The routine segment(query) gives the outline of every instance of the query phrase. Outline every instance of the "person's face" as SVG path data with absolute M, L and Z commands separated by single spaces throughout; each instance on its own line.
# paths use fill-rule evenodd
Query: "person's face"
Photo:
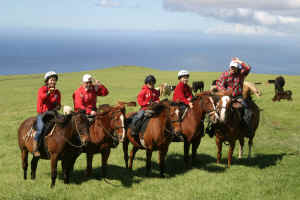
M 180 79 L 180 81 L 184 83 L 185 84 L 187 84 L 189 79 L 189 77 L 187 74 L 186 76 L 182 76 Z
M 48 80 L 47 84 L 49 88 L 55 88 L 56 83 L 57 81 L 55 77 L 50 77 Z
M 230 69 L 230 73 L 236 74 L 238 72 L 238 68 L 234 67 L 231 67 Z
M 92 81 L 90 80 L 88 81 L 83 83 L 84 87 L 84 88 L 88 89 L 91 88 L 92 84 Z
M 155 83 L 154 82 L 150 82 L 146 84 L 148 88 L 154 89 L 153 88 L 155 87 Z

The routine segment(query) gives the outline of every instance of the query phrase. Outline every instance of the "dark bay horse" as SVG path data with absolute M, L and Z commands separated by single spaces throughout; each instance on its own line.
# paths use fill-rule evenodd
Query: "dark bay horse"
M 89 139 L 88 128 L 88 119 L 84 114 L 80 113 L 73 113 L 60 118 L 54 118 L 54 125 L 51 131 L 44 139 L 44 144 L 41 148 L 41 159 L 50 159 L 51 163 L 51 187 L 55 186 L 55 182 L 57 174 L 57 166 L 58 160 L 62 160 L 62 166 L 64 177 L 64 183 L 69 183 L 69 175 L 73 168 L 75 162 L 81 151 L 81 147 L 84 146 Z M 18 140 L 22 158 L 22 166 L 24 173 L 24 179 L 27 179 L 28 157 L 28 152 L 32 153 L 33 149 L 33 140 L 35 132 L 33 129 L 33 126 L 36 121 L 36 117 L 31 117 L 22 122 L 18 130 Z M 31 161 L 31 179 L 35 179 L 36 175 L 36 171 L 39 159 L 39 157 L 33 157 Z
M 197 150 L 200 144 L 201 139 L 204 135 L 204 123 L 205 115 L 208 114 L 209 118 L 212 122 L 216 122 L 218 120 L 218 116 L 216 110 L 213 99 L 209 92 L 203 92 L 196 95 L 193 99 L 193 108 L 187 108 L 181 119 L 181 132 L 184 137 L 184 158 L 185 166 L 188 167 L 189 163 L 189 151 L 191 143 L 192 145 L 192 161 L 195 159 Z M 178 132 L 177 130 L 174 131 Z
M 215 124 L 216 143 L 218 151 L 217 154 L 217 163 L 219 163 L 222 155 L 222 144 L 226 141 L 229 143 L 228 160 L 227 166 L 230 167 L 231 165 L 233 152 L 235 147 L 236 140 L 239 140 L 240 144 L 239 158 L 241 158 L 243 153 L 244 139 L 245 137 L 249 138 L 249 152 L 248 157 L 252 156 L 251 155 L 251 148 L 253 144 L 253 139 L 255 135 L 255 132 L 259 124 L 260 111 L 257 105 L 250 99 L 247 100 L 249 108 L 253 113 L 251 123 L 253 130 L 252 135 L 249 135 L 248 132 L 247 127 L 241 123 L 242 118 L 239 110 L 238 110 L 240 106 L 238 102 L 234 102 L 230 96 L 221 96 L 216 106 L 220 117 L 217 124 Z
M 86 175 L 90 176 L 92 172 L 92 167 L 93 155 L 97 153 L 101 153 L 102 157 L 102 174 L 104 178 L 106 175 L 107 162 L 110 154 L 111 149 L 117 146 L 119 142 L 122 142 L 126 136 L 125 117 L 125 105 L 132 106 L 136 105 L 131 102 L 127 103 L 123 102 L 119 102 L 117 106 L 111 106 L 107 104 L 100 105 L 97 111 L 94 123 L 90 126 L 90 141 L 86 147 L 85 151 L 87 156 L 87 164 Z
M 149 120 L 148 125 L 143 133 L 139 133 L 138 139 L 132 135 L 132 130 L 128 126 L 127 135 L 123 143 L 124 161 L 125 159 L 126 168 L 128 168 L 128 149 L 129 141 L 134 145 L 130 154 L 129 169 L 132 169 L 133 163 L 134 158 L 136 153 L 139 149 L 145 149 L 147 159 L 146 163 L 147 175 L 149 175 L 151 168 L 151 159 L 153 151 L 158 151 L 159 157 L 160 176 L 164 178 L 165 162 L 165 158 L 168 151 L 169 144 L 171 143 L 173 136 L 172 130 L 174 126 L 179 126 L 179 107 L 177 104 L 171 103 L 167 101 L 163 101 L 158 104 L 154 104 L 150 109 L 154 112 L 153 116 Z

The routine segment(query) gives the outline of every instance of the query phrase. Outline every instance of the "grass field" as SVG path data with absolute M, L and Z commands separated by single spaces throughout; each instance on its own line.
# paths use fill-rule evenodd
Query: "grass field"
M 54 189 L 50 189 L 50 163 L 46 160 L 40 160 L 37 171 L 37 177 L 35 181 L 29 180 L 24 181 L 21 165 L 20 152 L 17 142 L 17 130 L 20 123 L 29 116 L 36 115 L 36 102 L 37 90 L 42 84 L 43 75 L 39 74 L 26 75 L 0 76 L 0 151 L 0 200 L 10 199 L 15 200 L 44 200 L 53 199 L 57 200 L 70 199 L 74 200 L 97 199 L 161 199 L 165 200 L 188 199 L 220 199 L 224 200 L 231 199 L 237 200 L 258 199 L 264 200 L 279 199 L 300 199 L 300 125 L 299 121 L 300 105 L 300 76 L 284 76 L 286 80 L 285 89 L 293 90 L 293 101 L 271 102 L 274 94 L 274 86 L 265 84 L 268 79 L 274 79 L 277 75 L 250 74 L 247 80 L 264 83 L 257 86 L 264 92 L 261 98 L 254 97 L 256 102 L 263 110 L 259 127 L 254 140 L 253 157 L 247 161 L 247 147 L 246 145 L 244 158 L 240 160 L 237 159 L 238 148 L 235 149 L 233 163 L 230 169 L 226 168 L 228 147 L 223 145 L 223 158 L 221 164 L 216 164 L 216 149 L 215 140 L 205 135 L 198 150 L 197 161 L 193 168 L 185 171 L 183 160 L 183 143 L 172 143 L 167 154 L 166 167 L 166 179 L 159 178 L 159 171 L 157 163 L 157 153 L 153 154 L 152 161 L 153 167 L 151 177 L 145 177 L 145 152 L 141 150 L 137 153 L 132 172 L 125 170 L 121 145 L 112 150 L 109 161 L 107 181 L 100 179 L 100 155 L 94 156 L 93 175 L 90 179 L 84 178 L 85 162 L 85 157 L 83 153 L 77 160 L 71 179 L 71 184 L 67 185 L 63 184 L 60 162 L 58 166 L 58 179 Z M 106 97 L 98 98 L 98 104 L 106 103 L 115 104 L 118 100 L 129 101 L 136 100 L 136 96 L 142 85 L 145 75 L 154 74 L 158 80 L 157 85 L 164 82 L 177 83 L 177 71 L 160 71 L 147 68 L 122 66 L 89 72 L 109 88 L 110 94 Z M 60 74 L 57 87 L 62 92 L 62 105 L 72 105 L 72 93 L 79 86 L 83 72 Z M 190 83 L 194 80 L 204 80 L 207 90 L 212 80 L 217 79 L 220 73 L 206 72 L 191 72 Z M 131 111 L 138 108 L 131 108 L 126 111 Z

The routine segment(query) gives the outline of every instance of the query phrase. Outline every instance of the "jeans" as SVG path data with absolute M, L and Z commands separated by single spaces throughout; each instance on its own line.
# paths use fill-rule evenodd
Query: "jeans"
M 43 114 L 39 114 L 37 117 L 37 124 L 36 129 L 37 127 L 36 133 L 34 137 L 34 141 L 35 139 L 38 143 L 41 136 L 44 126 L 43 117 L 44 115 Z
M 144 110 L 140 110 L 140 112 L 139 110 L 135 116 L 134 116 L 132 120 L 132 124 L 135 125 L 137 121 L 141 119 L 144 115 L 145 111 Z

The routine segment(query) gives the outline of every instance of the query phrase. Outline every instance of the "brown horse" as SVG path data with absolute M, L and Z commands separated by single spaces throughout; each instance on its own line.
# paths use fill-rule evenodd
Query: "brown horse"
M 193 99 L 193 108 L 186 108 L 181 120 L 181 132 L 184 137 L 184 158 L 185 166 L 188 167 L 189 165 L 189 151 L 191 143 L 192 145 L 192 161 L 195 159 L 197 150 L 200 144 L 201 139 L 204 135 L 204 123 L 205 115 L 208 114 L 209 118 L 212 122 L 216 122 L 218 120 L 218 116 L 216 110 L 212 97 L 209 92 L 203 92 L 196 95 Z M 175 129 L 176 133 L 180 132 Z
M 234 151 L 235 143 L 237 139 L 240 141 L 240 147 L 239 158 L 241 158 L 243 153 L 244 140 L 245 136 L 249 138 L 249 152 L 248 157 L 252 156 L 251 155 L 251 148 L 253 144 L 253 139 L 255 135 L 255 132 L 258 126 L 259 122 L 259 109 L 257 105 L 250 99 L 248 99 L 248 104 L 249 108 L 253 113 L 251 121 L 252 129 L 253 127 L 252 135 L 249 135 L 248 132 L 247 127 L 241 123 L 242 118 L 239 110 L 241 106 L 238 102 L 234 102 L 230 96 L 221 96 L 216 106 L 220 117 L 218 122 L 219 123 L 215 124 L 216 143 L 218 151 L 217 154 L 217 163 L 219 163 L 222 155 L 222 144 L 226 141 L 229 143 L 228 162 L 227 166 L 230 167 L 231 166 L 233 151 Z
M 123 143 L 124 161 L 125 159 L 126 168 L 128 168 L 128 150 L 129 140 L 133 145 L 130 155 L 129 169 L 132 169 L 133 163 L 134 158 L 136 153 L 139 149 L 145 149 L 147 159 L 146 163 L 147 175 L 149 175 L 151 168 L 151 162 L 152 152 L 157 150 L 159 153 L 159 158 L 160 176 L 164 178 L 165 162 L 165 158 L 168 151 L 169 144 L 171 143 L 173 137 L 172 130 L 174 126 L 179 126 L 179 108 L 177 104 L 174 104 L 167 101 L 163 101 L 158 104 L 154 104 L 150 109 L 154 112 L 153 116 L 150 118 L 147 126 L 144 133 L 139 133 L 139 139 L 131 135 L 132 131 L 130 127 L 128 128 L 127 135 Z
M 95 122 L 91 125 L 90 130 L 90 141 L 86 147 L 85 151 L 87 155 L 87 164 L 86 175 L 90 176 L 92 172 L 92 167 L 93 155 L 97 153 L 101 153 L 102 157 L 102 173 L 104 178 L 106 175 L 107 162 L 110 154 L 110 149 L 116 147 L 118 143 L 123 141 L 126 135 L 125 118 L 125 105 L 132 106 L 136 105 L 131 102 L 127 103 L 123 102 L 119 102 L 119 104 L 115 106 L 111 106 L 107 104 L 101 105 L 99 107 L 95 118 Z
M 62 160 L 62 166 L 64 177 L 64 183 L 69 183 L 69 175 L 73 168 L 75 162 L 81 151 L 81 147 L 85 145 L 89 138 L 88 129 L 88 119 L 84 114 L 80 113 L 73 113 L 62 118 L 54 118 L 54 125 L 51 131 L 44 139 L 44 145 L 40 149 L 42 159 L 50 159 L 51 163 L 51 187 L 55 186 L 55 182 L 57 174 L 57 164 L 58 160 Z M 36 117 L 31 117 L 22 122 L 18 130 L 18 138 L 19 146 L 21 151 L 22 159 L 22 165 L 24 172 L 24 179 L 27 179 L 28 157 L 28 152 L 33 152 L 33 139 L 35 132 L 33 126 L 36 121 Z M 39 157 L 33 157 L 31 161 L 31 179 L 35 179 L 36 175 L 36 171 L 39 159 Z

